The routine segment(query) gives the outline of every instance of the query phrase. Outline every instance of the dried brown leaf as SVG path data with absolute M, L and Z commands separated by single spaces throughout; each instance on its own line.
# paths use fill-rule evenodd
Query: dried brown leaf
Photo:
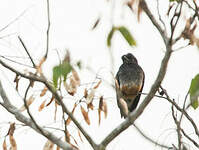
M 71 137 L 76 145 L 78 149 L 78 147 L 79 146 L 76 140 L 72 135 Z
M 87 103 L 87 108 L 93 110 L 94 110 L 94 106 L 93 106 L 92 102 L 88 104 Z
M 35 98 L 32 94 L 30 97 L 26 102 L 26 103 L 28 107 L 32 104 L 35 99 Z M 23 106 L 20 106 L 22 107 L 18 110 L 21 112 L 24 112 L 22 111 L 26 110 L 26 108 L 24 104 Z
M 101 83 L 103 81 L 101 80 L 97 83 L 96 87 L 95 85 L 93 89 L 97 89 Z
M 17 150 L 17 146 L 16 141 L 13 136 L 14 135 L 9 135 L 10 144 L 11 146 L 11 150 Z
M 102 111 L 99 107 L 98 109 L 98 117 L 99 115 L 98 122 L 99 126 L 101 122 L 101 111 Z
M 78 150 L 80 149 L 76 146 L 70 143 L 70 144 L 74 149 Z
M 77 83 L 73 77 L 71 77 L 70 80 L 70 85 L 72 89 L 77 87 Z
M 45 55 L 40 61 L 38 66 L 36 66 L 37 73 L 43 74 L 42 73 L 42 65 L 45 61 L 46 59 Z
M 41 111 L 44 109 L 46 100 L 44 100 L 39 107 L 38 111 L 40 112 Z
M 66 53 L 63 61 L 66 62 L 70 63 L 70 54 L 69 50 L 66 50 Z
M 48 139 L 43 148 L 43 150 L 53 150 L 54 144 L 55 143 L 53 143 L 49 140 Z
M 86 103 L 88 104 L 92 102 L 95 95 L 95 89 L 91 89 L 91 90 L 86 99 Z
M 70 143 L 70 134 L 66 128 L 65 133 L 65 138 L 66 142 Z
M 69 94 L 73 96 L 76 92 L 77 89 L 76 86 L 77 85 L 74 79 L 72 78 L 70 78 L 70 84 L 69 84 L 66 82 L 64 82 L 64 86 L 66 90 L 68 93 Z
M 54 96 L 52 96 L 50 102 L 46 104 L 46 107 L 50 105 L 54 99 Z
M 99 102 L 98 114 L 99 118 L 98 122 L 100 126 L 101 118 L 101 111 L 103 111 L 103 96 L 101 96 Z
M 136 0 L 132 0 L 127 2 L 127 6 L 133 11 L 133 6 Z
M 108 110 L 107 105 L 105 101 L 103 101 L 103 110 L 105 117 L 106 118 L 107 118 Z
M 88 95 L 88 91 L 85 87 L 84 94 L 84 96 L 86 99 Z
M 7 150 L 6 138 L 5 137 L 3 144 L 3 150 Z
M 58 146 L 57 145 L 56 150 L 60 150 L 60 147 Z
M 9 135 L 13 136 L 15 129 L 15 123 L 11 123 L 13 124 L 10 124 L 10 129 L 9 127 L 8 135 Z
M 99 109 L 103 110 L 103 96 L 100 96 L 99 105 Z
M 79 86 L 80 84 L 80 79 L 78 73 L 77 74 L 76 70 L 73 69 L 72 72 L 73 77 L 76 82 L 76 86 Z
M 140 20 L 140 16 L 143 11 L 142 6 L 143 2 L 142 4 L 142 1 L 139 1 L 138 6 L 138 14 L 137 12 L 138 23 Z
M 71 121 L 71 117 L 70 119 L 69 115 L 66 121 L 66 125 L 69 125 Z M 77 105 L 76 102 L 74 105 L 71 113 L 73 114 Z
M 195 23 L 193 27 L 192 28 L 191 30 L 190 28 L 190 33 L 193 34 L 197 26 L 197 23 Z
M 44 88 L 41 92 L 40 97 L 44 96 L 46 93 L 48 89 L 49 88 L 45 87 Z
M 83 141 L 80 131 L 78 129 L 78 135 L 81 141 L 83 142 Z
M 33 80 L 29 80 L 30 82 L 30 87 L 33 87 L 34 85 L 34 81 Z
M 20 78 L 20 76 L 16 74 L 16 76 L 14 80 L 14 81 L 16 84 L 16 89 L 18 92 L 18 86 Z
M 84 108 L 81 106 L 80 109 L 81 107 L 81 112 L 84 118 L 84 119 L 89 126 L 90 124 L 90 120 L 88 115 L 88 111 L 87 113 Z

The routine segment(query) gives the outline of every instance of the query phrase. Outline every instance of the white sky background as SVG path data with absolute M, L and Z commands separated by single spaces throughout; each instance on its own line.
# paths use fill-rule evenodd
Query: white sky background
M 124 54 L 131 52 L 137 57 L 139 63 L 145 71 L 145 84 L 143 92 L 148 92 L 157 75 L 164 52 L 164 46 L 159 34 L 146 16 L 142 13 L 140 23 L 138 23 L 135 15 L 125 6 L 120 5 L 120 1 L 116 1 L 114 9 L 110 2 L 99 0 L 89 0 L 77 1 L 58 0 L 54 1 L 50 1 L 51 21 L 50 40 L 50 49 L 48 59 L 44 65 L 44 73 L 50 80 L 52 75 L 52 67 L 60 62 L 55 49 L 58 50 L 63 59 L 66 49 L 70 50 L 73 62 L 82 60 L 83 67 L 91 66 L 102 77 L 112 83 L 112 78 L 110 64 L 109 50 L 106 45 L 106 41 L 107 35 L 111 28 L 111 23 L 127 26 L 137 41 L 137 47 L 129 47 L 127 43 L 120 34 L 115 34 L 112 43 L 112 49 L 115 63 L 114 70 L 114 75 L 122 62 L 120 57 Z M 46 14 L 46 1 L 36 0 L 20 0 L 16 1 L 8 0 L 0 0 L 0 29 L 18 16 L 23 10 L 27 9 L 26 13 L 7 29 L 0 33 L 0 37 L 5 35 L 15 33 L 13 35 L 0 40 L 0 55 L 27 57 L 25 52 L 15 36 L 20 35 L 26 44 L 31 54 L 37 63 L 44 54 L 45 44 L 45 34 L 47 25 Z M 163 85 L 167 90 L 171 97 L 182 103 L 185 95 L 189 87 L 191 80 L 199 71 L 199 65 L 198 61 L 199 55 L 198 51 L 196 47 L 192 47 L 173 53 L 168 67 L 168 71 L 164 80 Z M 141 116 L 136 122 L 146 133 L 155 139 L 168 145 L 172 143 L 176 137 L 173 121 L 171 118 L 171 112 L 170 105 L 165 100 L 154 98 Z M 116 105 L 115 92 L 109 87 L 102 83 L 99 95 L 103 95 L 107 98 L 108 108 L 108 117 L 106 120 L 102 119 L 102 125 L 98 127 L 98 119 L 96 119 L 97 112 L 89 114 L 93 123 L 91 126 L 87 126 L 82 119 L 81 121 L 92 137 L 97 141 L 101 140 L 113 129 L 123 121 L 120 117 L 119 110 Z M 158 148 L 147 141 L 132 127 L 125 131 L 111 143 L 108 149 L 113 150 L 125 150 L 134 148 L 153 150 Z M 31 131 L 23 128 L 17 131 L 15 135 L 17 141 L 18 149 L 23 150 L 30 149 L 42 149 L 46 139 Z M 1 68 L 1 79 L 5 79 L 3 83 L 8 93 L 12 93 L 13 103 L 19 106 L 23 103 L 16 97 L 12 83 L 13 77 L 8 76 L 5 69 Z M 54 109 L 53 106 L 40 113 L 34 112 L 35 117 L 39 119 L 42 124 L 53 123 L 53 118 L 49 111 Z M 95 75 L 88 76 L 88 72 L 82 70 L 81 75 L 82 82 L 94 81 Z M 14 118 L 2 109 L 1 110 L 0 117 L 2 122 L 8 122 L 7 118 Z M 3 136 L 7 133 L 8 125 L 4 127 L 0 124 L 0 141 L 0 146 L 3 141 Z M 101 15 L 101 20 L 99 26 L 93 31 L 90 30 L 95 21 Z M 154 13 L 156 12 L 156 0 L 150 5 Z M 190 108 L 190 114 L 196 116 L 199 112 Z M 161 3 L 161 11 L 164 12 L 167 4 Z M 184 124 L 191 134 L 193 132 L 186 122 Z M 89 144 L 80 144 L 82 149 L 88 149 L 85 145 Z M 36 107 L 42 102 L 38 100 L 33 107 Z M 31 62 L 25 58 L 26 63 Z M 24 62 L 24 60 L 18 59 L 20 61 Z M 144 96 L 142 96 L 141 101 L 143 100 Z

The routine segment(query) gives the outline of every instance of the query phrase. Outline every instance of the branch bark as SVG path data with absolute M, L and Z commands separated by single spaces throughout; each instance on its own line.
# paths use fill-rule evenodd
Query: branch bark
M 154 17 L 151 12 L 148 8 L 147 4 L 146 4 L 145 0 L 142 0 L 141 3 L 142 8 L 145 12 L 151 21 L 160 33 L 161 36 L 165 44 L 166 48 L 166 52 L 163 59 L 161 63 L 161 68 L 160 66 L 159 72 L 154 83 L 151 88 L 149 93 L 145 98 L 136 111 L 131 113 L 126 120 L 113 130 L 101 143 L 102 146 L 105 147 L 115 138 L 122 132 L 127 129 L 130 125 L 132 125 L 137 118 L 142 114 L 144 110 L 150 102 L 155 95 L 156 92 L 160 86 L 162 81 L 163 80 L 166 73 L 168 62 L 172 52 L 172 45 L 168 38 L 166 34 Z
M 66 107 L 62 100 L 61 96 L 59 96 L 59 95 L 53 86 L 48 82 L 44 76 L 42 76 L 40 77 L 34 74 L 30 73 L 29 75 L 25 74 L 22 73 L 18 71 L 12 67 L 8 65 L 1 60 L 0 59 L 0 64 L 4 66 L 4 67 L 17 74 L 18 75 L 19 75 L 24 78 L 28 79 L 32 81 L 37 81 L 44 84 L 48 89 L 54 96 L 55 98 L 61 106 L 63 110 L 71 119 L 74 123 L 79 129 L 88 141 L 90 144 L 94 149 L 98 147 L 97 145 L 90 136 L 84 129 L 81 125 L 73 115 Z
M 14 115 L 16 119 L 28 126 L 32 128 L 34 130 L 39 133 L 41 133 L 35 125 L 32 120 L 24 116 L 16 107 L 12 105 L 9 99 L 6 94 L 2 85 L 1 80 L 0 82 L 0 94 L 3 100 L 3 103 L 0 103 L 7 111 Z M 73 150 L 73 149 L 70 145 L 65 142 L 64 142 L 59 138 L 55 136 L 55 135 L 44 129 L 38 125 L 42 130 L 45 137 L 46 137 L 54 143 L 57 144 L 57 145 L 65 150 Z

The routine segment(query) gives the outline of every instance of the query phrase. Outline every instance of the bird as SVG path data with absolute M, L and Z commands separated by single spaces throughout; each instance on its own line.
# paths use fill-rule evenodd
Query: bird
M 121 56 L 123 63 L 120 67 L 115 77 L 115 86 L 116 92 L 117 104 L 120 110 L 121 118 L 125 118 L 128 117 L 129 113 L 134 111 L 136 108 L 140 99 L 141 93 L 144 85 L 145 75 L 145 74 L 142 68 L 138 64 L 138 62 L 136 58 L 130 53 L 126 53 L 128 54 Z

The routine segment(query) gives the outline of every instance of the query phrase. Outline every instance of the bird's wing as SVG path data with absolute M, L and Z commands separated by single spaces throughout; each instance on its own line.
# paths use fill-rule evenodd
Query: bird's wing
M 121 116 L 121 117 L 125 117 L 123 118 L 127 117 L 128 113 L 128 106 L 126 102 L 122 97 L 122 93 L 120 89 L 120 83 L 118 74 L 117 73 L 115 80 L 116 95 L 117 100 L 117 104 L 120 110 Z
M 131 112 L 137 107 L 141 94 L 141 93 L 143 89 L 145 79 L 145 75 L 143 71 L 143 79 L 141 88 L 138 95 L 136 97 L 130 107 L 130 112 Z

